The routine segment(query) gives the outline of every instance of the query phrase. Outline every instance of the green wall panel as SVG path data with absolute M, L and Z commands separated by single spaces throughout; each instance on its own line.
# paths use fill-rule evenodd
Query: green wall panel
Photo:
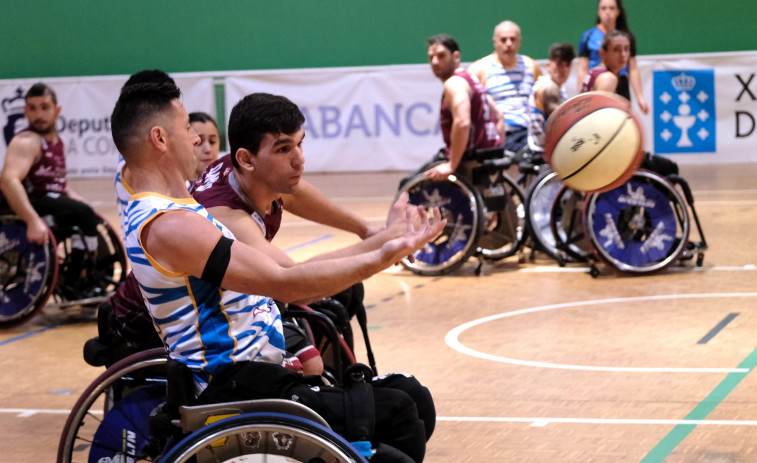
M 229 0 L 225 1 L 169 0 L 98 1 L 88 0 L 50 1 L 0 1 L 0 78 L 128 74 L 144 68 L 159 68 L 172 72 L 217 71 L 425 63 L 425 39 L 435 33 L 448 32 L 460 42 L 464 61 L 471 61 L 491 51 L 492 26 L 506 18 L 520 23 L 525 38 L 521 51 L 535 58 L 544 58 L 551 42 L 566 41 L 576 45 L 581 33 L 593 25 L 597 0 L 527 0 L 432 1 L 396 0 L 375 1 L 355 0 Z M 731 1 L 692 0 L 687 2 L 667 0 L 626 0 L 625 5 L 632 30 L 637 35 L 639 55 L 757 50 L 757 34 L 752 23 L 757 16 L 757 2 L 749 0 Z

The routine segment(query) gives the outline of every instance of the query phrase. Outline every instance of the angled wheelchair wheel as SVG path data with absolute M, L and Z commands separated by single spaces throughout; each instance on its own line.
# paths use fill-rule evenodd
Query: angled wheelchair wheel
M 536 249 L 543 252 L 553 259 L 557 260 L 572 261 L 576 260 L 571 256 L 562 252 L 558 249 L 550 223 L 550 219 L 554 202 L 562 186 L 557 173 L 547 170 L 540 175 L 532 184 L 528 191 L 526 198 L 526 204 L 527 230 L 534 243 Z
M 51 232 L 47 245 L 42 245 L 28 242 L 26 235 L 27 225 L 15 215 L 0 216 L 0 328 L 8 328 L 27 321 L 39 312 L 45 305 L 55 286 L 58 270 L 56 258 L 56 242 Z
M 277 413 L 248 413 L 223 419 L 201 428 L 188 436 L 167 452 L 160 461 L 166 463 L 201 462 L 257 462 L 280 461 L 308 463 L 332 462 L 347 463 L 367 461 L 344 439 L 324 426 L 303 418 Z
M 481 233 L 483 216 L 479 194 L 467 179 L 452 174 L 445 181 L 435 181 L 420 174 L 401 186 L 399 193 L 408 192 L 410 204 L 421 205 L 427 208 L 439 207 L 442 217 L 447 219 L 447 224 L 439 236 L 413 255 L 413 261 L 406 258 L 401 261 L 404 267 L 419 275 L 439 275 L 451 272 L 460 267 L 476 250 L 476 244 Z
M 485 260 L 499 260 L 516 254 L 523 246 L 527 237 L 526 224 L 525 198 L 522 189 L 505 173 L 500 171 L 497 180 L 479 189 L 484 205 L 484 216 L 482 232 L 477 244 L 477 251 Z
M 57 461 L 61 463 L 114 461 L 153 461 L 145 451 L 150 442 L 148 423 L 150 413 L 166 400 L 166 370 L 167 354 L 163 348 L 156 348 L 137 353 L 116 362 L 90 384 L 73 407 L 64 426 L 59 444 Z
M 652 172 L 640 170 L 635 173 L 629 181 L 617 188 L 607 192 L 591 195 L 588 201 L 585 218 L 587 231 L 595 252 L 599 259 L 614 269 L 627 274 L 646 274 L 664 269 L 676 260 L 684 250 L 688 241 L 690 223 L 685 201 L 673 185 L 663 177 Z
M 74 282 L 59 282 L 55 289 L 55 305 L 61 308 L 72 305 L 97 305 L 105 300 L 125 278 L 128 272 L 127 267 L 125 249 L 119 237 L 110 225 L 104 218 L 100 217 L 100 222 L 97 226 L 97 249 L 90 253 L 96 257 L 87 261 L 85 274 L 81 279 Z M 79 232 L 73 231 L 63 235 L 58 247 L 58 257 L 61 264 L 61 271 L 65 274 L 68 267 L 71 263 L 72 237 Z
M 550 214 L 550 228 L 552 232 L 556 248 L 558 252 L 557 259 L 560 264 L 573 261 L 586 261 L 592 252 L 584 229 L 583 216 L 585 196 L 581 192 L 562 186 L 555 197 Z

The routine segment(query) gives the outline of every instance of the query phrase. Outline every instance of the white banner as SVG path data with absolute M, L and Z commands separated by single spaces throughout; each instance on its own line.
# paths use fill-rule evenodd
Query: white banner
M 178 74 L 174 75 L 184 94 L 184 103 L 188 111 L 204 111 L 215 115 L 214 84 L 225 85 L 226 122 L 233 106 L 245 95 L 255 92 L 267 92 L 286 96 L 301 107 L 306 117 L 305 130 L 306 171 L 311 172 L 412 170 L 428 160 L 443 144 L 439 128 L 439 108 L 442 86 L 427 64 L 369 67 Z M 646 99 L 651 109 L 648 115 L 639 115 L 644 125 L 646 150 L 670 157 L 681 164 L 757 162 L 757 51 L 692 55 L 640 56 L 638 60 Z M 57 91 L 62 110 L 57 126 L 66 144 L 68 168 L 71 177 L 112 175 L 117 153 L 110 137 L 109 116 L 126 76 L 45 79 Z M 0 81 L 1 121 L 5 136 L 0 143 L 0 158 L 4 157 L 7 136 L 27 125 L 22 117 L 23 93 L 36 79 Z M 575 94 L 575 62 L 573 72 L 566 85 L 569 95 Z
M 13 135 L 28 125 L 23 115 L 24 95 L 31 85 L 41 80 L 55 91 L 62 110 L 57 122 L 57 130 L 65 145 L 68 177 L 93 177 L 114 176 L 118 153 L 112 140 L 110 124 L 110 116 L 123 84 L 129 76 L 109 76 L 105 77 L 36 79 L 0 80 L 0 125 L 4 128 L 0 143 L 0 163 L 4 160 L 7 144 Z M 188 111 L 202 111 L 215 114 L 215 103 L 213 81 L 211 76 L 183 75 L 175 78 L 183 93 L 183 100 Z
M 412 65 L 362 68 L 322 69 L 241 73 L 225 78 L 227 119 L 234 105 L 248 93 L 263 92 L 284 95 L 301 107 L 306 119 L 305 157 L 307 172 L 410 170 L 417 168 L 431 157 L 443 144 L 439 126 L 439 109 L 442 89 L 441 82 L 432 75 L 429 65 Z

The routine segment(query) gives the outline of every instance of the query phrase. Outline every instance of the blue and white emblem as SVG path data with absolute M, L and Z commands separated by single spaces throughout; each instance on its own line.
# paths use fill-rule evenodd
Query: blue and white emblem
M 662 71 L 654 71 L 654 125 L 655 153 L 716 153 L 716 125 L 714 71 L 710 70 Z

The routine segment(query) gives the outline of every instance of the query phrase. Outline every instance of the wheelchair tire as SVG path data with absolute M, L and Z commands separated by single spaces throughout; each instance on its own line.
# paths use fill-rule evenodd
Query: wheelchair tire
M 54 293 L 57 307 L 62 308 L 73 305 L 91 306 L 102 303 L 125 279 L 128 272 L 124 245 L 119 237 L 110 225 L 103 217 L 99 217 L 100 221 L 97 226 L 97 243 L 96 260 L 90 264 L 84 280 L 85 284 L 80 287 L 74 288 L 70 286 L 64 288 L 62 282 L 56 287 Z M 66 256 L 71 252 L 71 235 L 67 235 L 59 244 L 58 251 L 59 258 L 63 263 L 61 270 L 65 272 L 65 267 L 69 261 Z
M 27 225 L 15 215 L 0 216 L 0 328 L 9 328 L 25 322 L 37 314 L 45 305 L 55 287 L 58 271 L 56 256 L 57 245 L 53 235 L 50 231 L 48 243 L 44 245 L 29 242 L 26 235 Z
M 123 420 L 104 420 L 124 398 L 129 397 L 131 393 L 148 394 L 153 404 L 160 400 L 160 388 L 165 398 L 165 366 L 168 358 L 164 348 L 155 348 L 134 354 L 115 363 L 93 381 L 77 400 L 65 423 L 58 448 L 58 463 L 90 462 L 93 457 L 97 461 L 109 454 L 111 459 L 106 461 L 152 461 L 136 459 L 134 454 L 140 451 L 135 447 L 144 444 L 146 438 L 143 424 L 146 418 L 144 409 L 131 409 L 124 411 L 126 407 L 121 407 L 120 412 L 126 416 Z M 109 446 L 101 437 L 96 441 L 95 437 L 103 435 L 107 430 L 100 430 L 104 426 L 113 426 L 115 421 L 122 423 L 132 423 L 132 430 L 141 444 L 134 446 L 135 450 L 125 453 L 122 439 L 118 442 L 122 445 Z M 127 430 L 122 427 L 119 432 Z M 138 441 L 131 440 L 132 445 Z M 115 460 L 120 456 L 123 460 Z
M 352 445 L 328 428 L 306 419 L 279 413 L 249 413 L 223 419 L 203 427 L 188 436 L 168 451 L 160 461 L 166 463 L 231 461 L 236 458 L 251 455 L 262 455 L 265 459 L 249 461 L 269 461 L 266 457 L 270 455 L 279 455 L 289 461 L 306 463 L 315 462 L 338 462 L 342 463 L 367 462 Z
M 607 265 L 623 274 L 641 275 L 659 271 L 667 267 L 681 255 L 688 241 L 690 221 L 686 205 L 681 195 L 669 181 L 656 173 L 640 170 L 635 173 L 628 182 L 610 191 L 591 195 L 588 200 L 585 218 L 587 231 L 597 257 Z
M 434 181 L 420 173 L 402 185 L 399 191 L 409 193 L 409 204 L 420 205 L 428 208 L 439 207 L 442 217 L 447 219 L 447 224 L 439 236 L 413 255 L 413 261 L 407 258 L 401 260 L 402 265 L 414 273 L 421 275 L 440 275 L 452 272 L 464 264 L 476 250 L 476 244 L 480 236 L 483 224 L 482 199 L 469 180 L 452 174 L 445 181 Z
M 550 214 L 550 228 L 552 232 L 556 248 L 559 253 L 556 257 L 561 264 L 573 261 L 586 262 L 591 254 L 591 248 L 584 229 L 583 217 L 585 196 L 581 192 L 562 186 L 555 197 Z
M 499 260 L 516 254 L 523 246 L 527 238 L 525 200 L 523 191 L 506 173 L 502 172 L 499 183 L 480 192 L 485 204 L 486 196 L 491 188 L 497 189 L 501 186 L 505 190 L 497 193 L 504 194 L 504 209 L 488 210 L 485 206 L 483 212 L 483 226 L 480 238 L 477 243 L 477 251 L 484 259 L 492 261 Z
M 573 257 L 560 251 L 557 246 L 551 227 L 551 215 L 554 202 L 562 185 L 556 172 L 548 170 L 541 174 L 531 185 L 526 196 L 526 219 L 527 229 L 536 249 L 543 252 L 556 261 L 576 261 Z

